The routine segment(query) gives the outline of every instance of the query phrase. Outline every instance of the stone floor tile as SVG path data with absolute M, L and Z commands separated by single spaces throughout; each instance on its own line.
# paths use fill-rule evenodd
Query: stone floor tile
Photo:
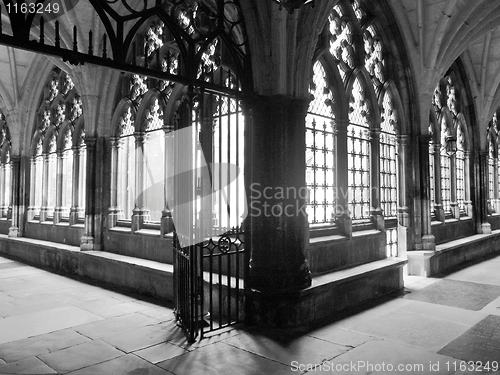
M 486 314 L 500 315 L 500 297 L 491 302 L 491 303 L 485 306 L 480 312 Z
M 115 375 L 128 374 L 135 375 L 133 374 L 142 375 L 171 375 L 171 373 L 143 360 L 132 354 L 128 354 L 109 361 L 87 367 L 68 374 L 69 375 Z
M 166 330 L 157 325 L 148 326 L 142 327 L 124 332 L 116 333 L 112 335 L 102 337 L 102 340 L 127 353 L 152 346 L 162 342 L 166 342 L 168 338 Z
M 380 304 L 344 318 L 336 322 L 336 326 L 342 328 L 352 330 L 352 328 L 358 325 L 362 322 L 366 322 L 393 311 L 397 310 L 411 302 L 402 298 L 393 298 L 381 303 Z
M 336 344 L 323 340 L 308 336 L 304 336 L 288 341 L 279 341 L 263 336 L 244 332 L 240 334 L 223 341 L 224 343 L 256 354 L 289 366 L 292 361 L 306 361 L 309 363 L 320 363 L 324 360 L 334 358 L 351 349 L 345 346 Z
M 4 365 L 0 365 L 0 374 L 7 374 L 11 375 L 18 374 L 30 374 L 37 375 L 52 374 L 56 374 L 57 372 L 48 366 L 38 358 L 34 357 Z
M 308 334 L 309 336 L 341 345 L 345 346 L 356 347 L 370 340 L 373 340 L 377 338 L 364 334 L 341 328 L 339 328 L 334 325 L 330 325 L 316 330 Z
M 134 354 L 154 364 L 170 359 L 188 352 L 188 350 L 168 342 L 162 342 L 162 343 L 152 346 L 142 350 L 134 351 Z
M 78 326 L 74 328 L 78 333 L 84 334 L 83 335 L 93 339 L 98 339 L 108 335 L 108 336 L 119 332 L 127 332 L 131 330 L 149 325 L 156 324 L 157 320 L 147 316 L 137 313 L 133 313 L 122 316 L 104 319 L 91 323 Z
M 1 358 L 8 362 L 12 362 L 67 348 L 76 345 L 90 341 L 91 340 L 70 329 L 67 329 L 25 339 L 3 344 L 0 345 L 0 358 Z
M 7 258 L 1 257 L 0 258 L 0 263 L 4 263 L 15 262 L 12 260 Z
M 413 303 L 406 305 L 399 310 L 406 311 L 431 317 L 438 319 L 441 319 L 456 323 L 463 324 L 470 327 L 474 325 L 486 316 L 488 315 L 487 313 L 463 309 L 456 307 L 435 304 L 416 300 Z
M 370 341 L 330 361 L 325 361 L 322 365 L 311 372 L 312 374 L 321 373 L 326 373 L 338 375 L 351 375 L 358 374 L 385 375 L 389 374 L 408 375 L 420 374 L 431 375 L 449 375 L 454 374 L 455 370 L 447 367 L 447 362 L 453 361 L 453 358 L 428 352 L 397 343 L 386 341 Z M 293 368 L 302 368 L 299 364 Z M 311 362 L 303 362 L 302 366 Z
M 100 340 L 96 340 L 58 351 L 38 356 L 40 359 L 58 372 L 65 373 L 76 370 L 116 358 L 124 354 L 124 353 Z
M 206 333 L 203 339 L 196 338 L 196 341 L 192 343 L 188 341 L 185 333 L 180 327 L 176 325 L 175 321 L 168 321 L 170 322 L 161 323 L 166 326 L 168 342 L 172 343 L 188 350 L 192 350 L 219 342 L 235 336 L 240 334 L 242 332 L 236 327 L 229 327 L 212 332 Z
M 113 298 L 107 298 L 105 299 L 79 303 L 78 306 L 86 310 L 106 318 L 124 315 L 135 312 L 138 312 L 142 310 L 146 310 L 148 307 L 134 301 L 128 301 L 124 302 Z
M 419 276 L 411 276 L 405 275 L 404 278 L 404 286 L 406 290 L 412 291 L 419 290 L 436 282 L 440 280 L 436 278 L 430 278 Z
M 41 273 L 45 272 L 45 271 L 33 267 L 29 267 L 25 266 L 26 267 L 21 267 L 17 268 L 2 270 L 2 272 L 0 272 L 0 279 L 15 277 L 32 274 Z
M 298 372 L 293 372 L 289 366 L 281 364 L 263 357 L 221 342 L 218 342 L 198 349 L 166 361 L 158 363 L 158 365 L 176 375 L 234 375 L 238 374 L 251 375 L 258 375 L 271 374 L 275 375 L 294 374 Z
M 148 307 L 148 308 L 144 310 L 140 310 L 139 313 L 159 320 L 162 321 L 170 321 L 175 319 L 175 316 L 172 309 L 164 307 L 158 306 L 157 306 L 153 308 Z
M 17 300 L 14 305 L 9 308 L 5 308 L 3 312 L 4 317 L 9 317 L 26 314 L 44 311 L 45 310 L 50 310 L 56 307 L 66 307 L 73 306 L 77 300 L 69 296 L 53 295 L 49 293 L 41 293 L 38 295 Z
M 470 327 L 465 325 L 445 320 L 405 311 L 400 309 L 377 317 L 373 319 L 357 325 L 352 329 L 355 331 L 413 346 L 436 352 L 448 343 L 466 331 Z
M 18 315 L 0 320 L 0 331 L 2 334 L 0 337 L 0 344 L 18 340 L 76 326 L 87 323 L 101 320 L 104 318 L 73 306 L 61 307 L 28 314 Z

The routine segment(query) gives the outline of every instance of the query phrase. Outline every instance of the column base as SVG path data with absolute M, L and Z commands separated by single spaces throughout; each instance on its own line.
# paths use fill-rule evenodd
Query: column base
M 482 223 L 480 227 L 480 233 L 483 234 L 491 234 L 492 232 L 491 228 L 491 224 L 489 223 Z
M 307 261 L 303 261 L 305 262 L 296 270 L 291 267 L 281 273 L 276 269 L 273 270 L 265 268 L 256 272 L 252 270 L 252 264 L 250 261 L 249 279 L 248 284 L 252 290 L 264 293 L 284 293 L 298 291 L 310 287 L 312 283 L 312 280 Z
M 13 226 L 9 228 L 8 237 L 20 237 L 20 231 L 18 227 Z
M 81 239 L 80 246 L 80 250 L 83 251 L 97 251 L 101 250 L 101 245 L 95 243 L 95 238 L 92 236 L 83 236 Z
M 371 219 L 374 229 L 381 231 L 385 231 L 385 222 L 384 217 L 382 214 L 381 210 L 375 210 L 370 213 L 371 217 Z
M 423 236 L 422 237 L 422 250 L 427 250 L 434 251 L 436 247 L 435 241 L 435 237 L 432 235 L 425 235 Z

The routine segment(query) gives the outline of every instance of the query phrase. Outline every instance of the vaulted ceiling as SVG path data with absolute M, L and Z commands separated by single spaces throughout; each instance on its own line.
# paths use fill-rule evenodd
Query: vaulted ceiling
M 392 11 L 406 47 L 411 67 L 411 71 L 420 103 L 430 103 L 432 93 L 437 81 L 460 55 L 467 70 L 481 127 L 485 127 L 494 112 L 500 105 L 500 1 L 493 0 L 387 0 Z M 26 79 L 30 71 L 36 68 L 37 61 L 44 58 L 25 51 L 17 50 L 10 47 L 0 46 L 0 104 L 4 109 L 15 107 L 28 89 Z M 80 0 L 76 6 L 60 18 L 63 44 L 70 45 L 72 41 L 71 35 L 72 25 L 76 25 L 81 30 L 93 30 L 99 35 L 103 30 L 88 0 Z M 244 11 L 253 8 L 264 12 L 275 4 L 258 5 L 271 0 L 240 0 L 245 3 Z M 300 17 L 300 13 L 317 12 L 324 11 L 325 3 L 332 6 L 337 2 L 334 0 L 315 0 L 323 2 L 314 9 L 301 9 L 289 17 Z M 427 116 L 428 105 L 420 105 L 423 117 Z M 4 13 L 1 20 L 6 30 L 9 22 Z M 260 16 L 265 19 L 266 14 Z

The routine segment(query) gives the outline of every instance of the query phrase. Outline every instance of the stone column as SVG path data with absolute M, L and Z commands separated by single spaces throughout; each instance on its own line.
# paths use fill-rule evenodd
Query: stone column
M 48 214 L 48 210 L 49 210 L 48 206 L 49 184 L 49 166 L 50 158 L 49 154 L 43 154 L 43 169 L 42 192 L 42 201 L 40 213 L 40 222 L 46 221 Z
M 304 239 L 306 226 L 305 203 L 306 188 L 305 177 L 305 131 L 304 122 L 309 100 L 285 96 L 258 97 L 250 106 L 251 124 L 247 124 L 247 133 L 245 138 L 246 166 L 245 174 L 247 183 L 252 183 L 249 190 L 249 214 L 245 222 L 246 231 L 245 236 L 246 245 L 250 250 L 250 259 L 248 287 L 263 294 L 272 294 L 303 289 L 311 285 L 311 277 L 304 253 L 305 249 Z
M 383 213 L 380 204 L 380 128 L 371 129 L 370 136 L 370 168 L 371 166 L 370 175 L 370 204 L 371 208 L 370 213 L 371 219 L 375 229 L 383 231 L 385 226 Z
M 450 157 L 450 169 L 451 173 L 450 190 L 451 200 L 450 204 L 453 217 L 457 219 L 461 218 L 460 217 L 460 210 L 458 205 L 457 196 L 457 173 L 456 154 Z
M 441 145 L 436 143 L 430 147 L 434 147 L 434 200 L 434 209 L 436 218 L 440 221 L 445 222 L 445 215 L 444 208 L 442 203 L 441 186 Z M 427 150 L 427 156 L 428 154 L 428 148 Z M 430 199 L 430 194 L 428 196 Z
M 146 135 L 141 132 L 137 132 L 134 134 L 135 138 L 135 190 L 136 194 L 135 205 L 133 210 L 131 227 L 133 233 L 141 229 L 144 223 L 148 218 L 148 211 L 144 207 L 144 144 Z
M 81 203 L 79 199 L 80 193 L 79 189 L 80 183 L 80 147 L 75 146 L 72 148 L 73 152 L 73 164 L 72 177 L 73 181 L 72 190 L 72 204 L 70 210 L 69 222 L 71 226 L 72 225 L 77 224 L 78 220 L 78 213 Z
M 28 205 L 28 213 L 27 220 L 33 220 L 36 215 L 37 208 L 40 209 L 40 207 L 36 207 L 36 190 L 42 188 L 36 185 L 35 177 L 36 173 L 36 157 L 32 156 L 29 160 L 30 160 L 29 168 L 30 168 L 30 185 L 29 193 L 30 195 Z
M 499 181 L 498 170 L 498 158 L 493 158 L 493 165 L 494 171 L 493 175 L 494 177 L 493 184 L 493 188 L 494 196 L 490 197 L 492 206 L 497 214 L 500 213 L 499 194 L 498 185 Z M 469 211 L 467 207 L 470 200 L 470 194 L 468 194 L 468 186 L 467 182 L 471 181 L 467 178 L 468 174 L 466 171 L 465 175 L 466 187 L 466 209 L 467 215 Z M 466 152 L 465 159 L 465 166 L 466 170 L 469 166 L 468 161 L 469 156 L 469 152 Z
M 174 226 L 172 216 L 169 205 L 169 202 L 173 202 L 174 198 L 174 186 L 172 178 L 167 178 L 167 176 L 173 176 L 174 172 L 175 161 L 173 153 L 174 153 L 173 144 L 173 126 L 165 126 L 163 128 L 165 140 L 164 165 L 164 208 L 162 211 L 161 224 L 160 226 L 161 236 L 173 232 Z
M 479 185 L 478 189 L 479 197 L 479 209 L 477 210 L 478 214 L 478 227 L 477 229 L 478 233 L 487 234 L 491 234 L 491 226 L 487 219 L 488 214 L 487 210 L 488 188 L 488 158 L 489 154 L 488 151 L 479 151 Z
M 1 179 L 0 188 L 0 196 L 2 200 L 0 203 L 0 216 L 1 218 L 5 218 L 7 213 L 8 205 L 8 203 L 6 199 L 5 200 L 5 195 L 7 187 L 6 185 L 7 183 L 6 173 L 7 169 L 5 164 L 4 164 L 0 166 L 0 181 Z
M 16 237 L 21 236 L 22 228 L 22 224 L 24 208 L 24 204 L 23 197 L 21 193 L 21 175 L 20 171 L 21 167 L 21 158 L 18 156 L 13 156 L 10 161 L 11 165 L 12 174 L 11 185 L 11 199 L 12 209 L 11 226 L 9 229 L 8 237 Z
M 110 140 L 111 166 L 110 187 L 110 206 L 108 209 L 108 219 L 107 223 L 108 229 L 116 226 L 121 210 L 118 206 L 118 170 L 119 172 L 118 163 L 118 151 L 120 139 L 116 137 L 112 137 Z
M 96 236 L 96 231 L 99 231 L 98 224 L 98 220 L 97 216 L 99 215 L 97 195 L 99 195 L 96 182 L 97 180 L 97 172 L 100 167 L 97 163 L 97 138 L 93 137 L 86 137 L 84 141 L 86 145 L 86 175 L 85 198 L 84 234 L 81 239 L 80 249 L 84 251 L 87 250 L 100 250 L 100 242 L 97 241 Z
M 407 198 L 407 177 L 410 172 L 409 164 L 411 161 L 408 156 L 409 148 L 409 141 L 410 137 L 407 135 L 397 135 L 397 157 L 398 165 L 397 163 L 399 181 L 398 182 L 398 223 L 407 228 L 410 224 L 410 216 Z
M 420 196 L 422 208 L 421 209 L 422 217 L 421 216 L 422 250 L 435 250 L 435 238 L 432 234 L 431 221 L 430 193 L 429 156 L 429 143 L 431 139 L 431 135 L 419 135 L 420 175 L 421 184 L 420 189 L 421 196 Z M 435 200 L 440 194 L 440 183 L 436 183 L 435 188 Z M 435 182 L 440 181 L 437 175 L 435 177 Z M 439 148 L 436 152 L 439 158 Z M 435 165 L 437 170 L 439 163 Z
M 63 152 L 60 150 L 58 150 L 56 160 L 56 189 L 55 206 L 53 222 L 56 224 L 60 222 L 62 217 L 62 207 L 63 185 L 64 183 L 63 178 Z

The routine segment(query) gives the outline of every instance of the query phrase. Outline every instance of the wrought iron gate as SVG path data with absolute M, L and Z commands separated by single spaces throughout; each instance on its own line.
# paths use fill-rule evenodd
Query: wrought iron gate
M 174 266 L 175 314 L 178 325 L 184 329 L 189 342 L 194 342 L 198 337 L 202 339 L 204 335 L 243 321 L 244 315 L 244 283 L 245 265 L 244 236 L 240 228 L 234 228 L 220 236 L 210 238 L 203 242 L 192 246 L 181 248 L 177 236 L 174 236 Z
M 175 166 L 173 182 L 175 197 L 172 213 L 176 230 L 174 242 L 175 306 L 177 322 L 185 329 L 190 342 L 208 333 L 242 321 L 244 309 L 244 280 L 247 262 L 245 257 L 244 234 L 240 226 L 247 213 L 245 189 L 243 175 L 244 149 L 244 120 L 241 108 L 241 100 L 233 96 L 200 90 L 186 94 L 186 98 L 179 107 L 179 118 L 173 140 Z M 221 69 L 222 81 L 229 86 L 236 85 L 236 78 L 231 71 Z

